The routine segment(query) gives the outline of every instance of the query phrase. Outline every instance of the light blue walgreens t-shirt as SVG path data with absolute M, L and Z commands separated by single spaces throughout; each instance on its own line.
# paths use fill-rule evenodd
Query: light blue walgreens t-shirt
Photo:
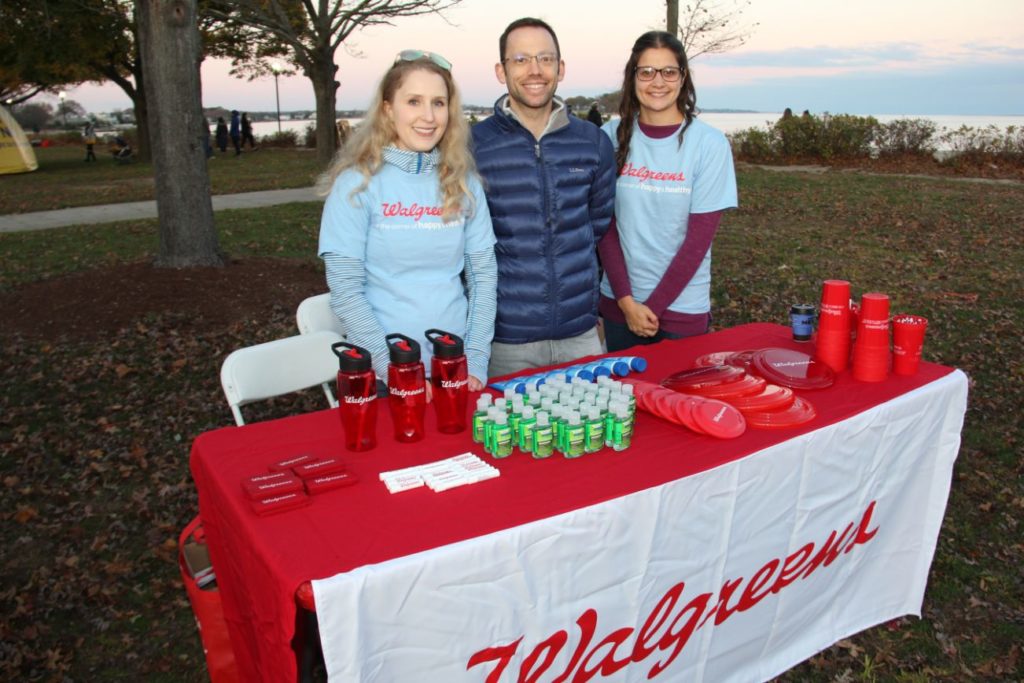
M 723 133 L 695 118 L 686 131 L 680 148 L 677 133 L 657 140 L 646 136 L 635 121 L 629 156 L 617 180 L 615 206 L 616 223 L 634 297 L 638 301 L 646 301 L 657 286 L 686 237 L 689 214 L 710 212 L 737 207 L 737 189 L 730 145 Z M 711 254 L 710 248 L 690 282 L 667 309 L 678 313 L 699 314 L 710 311 Z M 617 148 L 616 133 L 620 120 L 612 120 L 602 128 Z M 606 274 L 601 282 L 601 293 L 610 298 L 615 298 Z
M 476 203 L 471 214 L 468 208 L 455 220 L 445 222 L 441 215 L 443 204 L 436 171 L 411 174 L 386 162 L 366 188 L 350 199 L 351 192 L 361 184 L 363 179 L 360 173 L 350 169 L 339 175 L 326 202 L 321 224 L 318 254 L 333 253 L 363 261 L 366 273 L 365 295 L 385 334 L 398 332 L 420 341 L 424 361 L 429 368 L 431 349 L 422 333 L 429 328 L 439 328 L 464 337 L 467 323 L 467 299 L 461 276 L 465 263 L 464 254 L 491 249 L 495 241 L 482 188 L 474 177 L 469 182 Z

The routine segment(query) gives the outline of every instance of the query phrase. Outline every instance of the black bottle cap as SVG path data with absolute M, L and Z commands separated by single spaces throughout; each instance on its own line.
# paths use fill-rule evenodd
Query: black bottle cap
M 372 367 L 372 360 L 369 351 L 361 347 L 345 342 L 338 342 L 331 346 L 332 350 L 339 359 L 339 367 L 340 371 L 348 373 L 355 373 L 369 371 Z
M 414 363 L 420 361 L 421 355 L 420 346 L 418 342 L 400 333 L 387 334 L 385 338 L 389 350 L 390 362 L 394 364 L 399 364 Z
M 432 342 L 433 348 L 433 354 L 435 357 L 448 359 L 458 357 L 464 355 L 464 343 L 462 338 L 456 335 L 437 329 L 429 329 L 423 334 L 427 339 Z

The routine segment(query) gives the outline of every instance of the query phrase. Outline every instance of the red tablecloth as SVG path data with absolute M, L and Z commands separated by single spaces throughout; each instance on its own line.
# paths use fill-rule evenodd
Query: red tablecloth
M 386 405 L 381 404 L 377 449 L 360 455 L 343 451 L 340 420 L 334 410 L 213 431 L 196 438 L 190 462 L 199 493 L 200 507 L 236 655 L 245 680 L 286 681 L 296 678 L 296 662 L 290 646 L 296 619 L 294 591 L 303 582 L 516 526 L 622 496 L 715 467 L 795 436 L 842 420 L 950 373 L 950 368 L 924 363 L 915 377 L 891 377 L 882 383 L 859 383 L 845 373 L 827 390 L 798 392 L 813 403 L 819 415 L 812 423 L 794 429 L 765 431 L 749 429 L 741 438 L 725 441 L 699 435 L 642 413 L 638 415 L 632 449 L 619 453 L 607 450 L 572 461 L 559 457 L 538 461 L 519 453 L 505 460 L 491 461 L 467 434 L 439 435 L 428 416 L 428 438 L 417 444 L 394 443 Z M 358 485 L 318 496 L 310 507 L 261 518 L 252 513 L 240 487 L 241 478 L 264 471 L 269 464 L 300 453 L 342 457 L 362 480 Z M 656 381 L 691 364 L 696 357 L 709 352 L 778 346 L 811 352 L 811 345 L 792 342 L 789 328 L 771 324 L 750 324 L 699 337 L 633 349 L 649 361 L 648 369 L 636 377 Z M 467 451 L 483 456 L 502 471 L 499 478 L 437 494 L 423 488 L 391 496 L 377 477 L 379 472 L 436 460 Z

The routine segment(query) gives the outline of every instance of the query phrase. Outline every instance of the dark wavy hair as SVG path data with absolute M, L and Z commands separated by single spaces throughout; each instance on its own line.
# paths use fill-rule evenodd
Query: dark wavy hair
M 696 95 L 683 44 L 675 35 L 662 31 L 650 31 L 640 36 L 633 45 L 630 57 L 625 67 L 619 113 L 621 119 L 617 132 L 618 148 L 616 154 L 616 161 L 619 172 L 624 167 L 628 156 L 634 121 L 639 114 L 640 105 L 635 86 L 635 71 L 643 51 L 654 48 L 667 48 L 675 54 L 678 65 L 683 74 L 682 86 L 676 103 L 679 110 L 684 116 L 684 123 L 678 135 L 679 144 L 682 144 L 684 133 L 695 117 L 696 103 Z
M 515 30 L 521 28 L 539 28 L 548 32 L 551 36 L 554 42 L 556 50 L 556 54 L 560 60 L 560 48 L 558 38 L 551 26 L 543 20 L 531 17 L 525 17 L 514 21 L 507 26 L 499 38 L 499 60 L 503 65 L 506 58 L 505 54 L 508 36 Z

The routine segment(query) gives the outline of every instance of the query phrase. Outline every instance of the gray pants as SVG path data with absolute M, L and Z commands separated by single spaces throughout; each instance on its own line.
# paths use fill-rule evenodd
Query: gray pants
M 575 337 L 556 340 L 544 340 L 520 344 L 511 344 L 496 342 L 492 344 L 488 375 L 492 378 L 518 372 L 522 370 L 569 362 L 585 356 L 596 355 L 605 353 L 596 327 Z

